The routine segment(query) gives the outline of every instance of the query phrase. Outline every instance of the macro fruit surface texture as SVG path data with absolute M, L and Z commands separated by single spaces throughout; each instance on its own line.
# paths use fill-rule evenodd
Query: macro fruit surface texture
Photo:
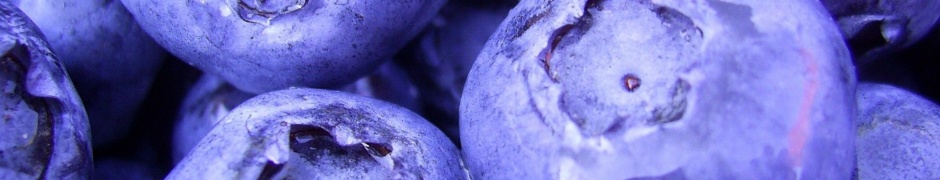
M 940 106 L 906 90 L 887 85 L 879 84 L 864 83 L 858 85 L 858 116 L 857 120 L 858 130 L 857 148 L 858 166 L 858 179 L 940 179 L 940 123 Z
M 140 28 L 120 1 L 104 0 L 15 0 L 18 7 L 24 11 L 38 26 L 66 68 L 75 86 L 83 100 L 89 117 L 96 146 L 115 142 L 126 134 L 134 119 L 135 114 L 146 96 L 151 84 L 167 53 Z
M 396 105 L 362 96 L 337 91 L 297 88 L 266 93 L 247 100 L 222 119 L 176 167 L 169 175 L 167 179 L 333 179 L 461 179 L 467 176 L 462 169 L 457 149 L 440 130 L 416 114 Z
M 461 101 L 460 112 L 461 140 L 466 160 L 473 176 L 482 179 L 525 177 L 533 179 L 621 179 L 655 177 L 665 178 L 742 179 L 818 177 L 824 179 L 849 179 L 855 166 L 854 136 L 855 78 L 849 52 L 842 40 L 837 27 L 820 3 L 813 0 L 801 0 L 784 3 L 769 1 L 670 0 L 626 1 L 525 0 L 515 7 L 487 44 L 472 68 Z
M 87 116 L 79 98 L 65 70 L 35 25 L 18 8 L 6 1 L 0 1 L 0 51 L 3 55 L 0 59 L 0 179 L 89 179 L 92 168 L 90 137 Z
M 314 0 L 306 1 L 284 0 L 206 0 L 178 1 L 122 0 L 128 9 L 135 17 L 140 25 L 160 44 L 179 58 L 208 73 L 216 74 L 240 89 L 250 93 L 262 93 L 294 86 L 324 88 L 337 88 L 369 73 L 400 48 L 421 29 L 446 1 L 440 0 L 397 1 Z
M 228 84 L 222 79 L 210 74 L 203 74 L 192 88 L 190 89 L 182 103 L 173 132 L 173 149 L 172 156 L 174 164 L 178 162 L 197 145 L 202 138 L 211 131 L 211 129 L 238 105 L 255 95 L 240 91 Z

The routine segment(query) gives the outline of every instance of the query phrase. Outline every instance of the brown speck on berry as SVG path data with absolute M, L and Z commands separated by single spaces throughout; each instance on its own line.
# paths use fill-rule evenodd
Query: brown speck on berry
M 636 75 L 632 74 L 626 74 L 622 79 L 624 86 L 629 92 L 632 92 L 641 86 L 641 81 Z

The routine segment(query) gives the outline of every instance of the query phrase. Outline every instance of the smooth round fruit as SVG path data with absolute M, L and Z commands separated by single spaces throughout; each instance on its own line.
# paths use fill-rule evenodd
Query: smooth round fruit
M 35 25 L 18 8 L 6 1 L 0 1 L 0 51 L 3 55 L 0 59 L 0 110 L 0 179 L 89 179 L 92 168 L 90 137 L 87 116 L 79 98 L 72 85 L 66 72 Z
M 304 179 L 462 179 L 467 176 L 462 169 L 458 151 L 442 132 L 419 116 L 403 108 L 381 101 L 344 92 L 300 88 L 271 92 L 257 96 L 241 104 L 219 122 L 205 138 L 176 167 L 166 179 L 267 179 L 271 178 Z
M 857 94 L 858 110 L 857 117 L 858 135 L 856 143 L 858 167 L 857 178 L 864 179 L 940 179 L 940 146 L 940 106 L 908 91 L 887 85 L 863 83 L 858 86 Z
M 261 1 L 257 0 L 213 0 L 179 1 L 122 0 L 141 25 L 157 42 L 179 58 L 206 72 L 220 76 L 241 90 L 252 93 L 261 93 L 292 87 L 338 88 L 371 72 L 401 47 L 424 26 L 443 4 L 444 0 L 394 1 L 354 1 L 312 0 L 308 1 L 278 0 Z
M 166 56 L 166 52 L 147 35 L 137 24 L 120 1 L 103 0 L 20 0 L 17 4 L 39 27 L 66 68 L 87 109 L 95 145 L 109 144 L 124 136 L 128 132 L 137 112 L 149 89 L 157 72 Z
M 796 179 L 804 178 L 849 179 L 855 166 L 854 72 L 849 53 L 834 23 L 817 0 L 800 0 L 783 3 L 769 1 L 715 0 L 690 2 L 674 0 L 626 1 L 524 0 L 515 8 L 489 41 L 471 69 L 461 101 L 461 139 L 466 161 L 475 179 L 505 179 L 519 177 L 534 179 L 627 179 L 638 178 L 765 179 L 769 178 Z

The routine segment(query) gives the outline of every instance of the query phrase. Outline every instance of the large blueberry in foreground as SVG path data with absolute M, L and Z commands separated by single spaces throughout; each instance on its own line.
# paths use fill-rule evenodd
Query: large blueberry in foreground
M 43 38 L 38 29 L 21 11 L 7 1 L 0 1 L 0 51 L 3 55 L 0 59 L 0 110 L 0 179 L 86 179 L 90 176 L 92 165 L 87 116 L 79 98 L 72 85 L 66 72 Z
M 835 25 L 817 0 L 790 1 L 784 6 L 774 1 L 716 0 L 690 2 L 677 0 L 631 1 L 524 0 L 511 11 L 509 17 L 489 41 L 472 68 L 461 101 L 461 141 L 468 167 L 476 179 L 505 179 L 519 177 L 534 179 L 623 179 L 639 178 L 764 179 L 770 178 L 793 179 L 808 178 L 831 179 L 849 179 L 855 166 L 854 71 L 848 52 Z
M 461 179 L 466 177 L 456 147 L 439 130 L 419 116 L 403 108 L 382 101 L 343 92 L 311 89 L 289 89 L 259 95 L 241 104 L 215 126 L 212 130 L 176 167 L 166 179 L 263 179 L 276 178 L 299 179 Z
M 858 162 L 858 179 L 940 179 L 940 107 L 933 103 L 917 95 L 898 88 L 887 85 L 863 83 L 859 85 L 857 93 L 858 111 L 857 117 L 858 135 L 856 143 Z
M 881 58 L 915 43 L 927 35 L 940 16 L 940 1 L 931 0 L 820 0 L 838 23 L 858 62 L 865 63 Z
M 444 0 L 395 1 L 333 1 L 311 0 L 307 1 L 291 0 L 213 0 L 179 1 L 122 0 L 140 24 L 155 40 L 173 54 L 202 70 L 220 76 L 241 90 L 252 93 L 262 93 L 294 86 L 328 88 L 337 88 L 369 73 L 400 48 L 425 25 L 443 4 Z
M 137 24 L 120 1 L 102 0 L 19 0 L 18 6 L 37 24 L 68 71 L 70 76 L 84 102 L 90 121 L 95 145 L 107 144 L 120 138 L 127 133 L 137 110 L 146 95 L 157 72 L 166 55 L 165 51 L 150 38 Z

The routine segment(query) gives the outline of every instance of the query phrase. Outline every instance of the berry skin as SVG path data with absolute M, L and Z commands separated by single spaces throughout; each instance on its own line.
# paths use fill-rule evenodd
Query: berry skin
M 217 124 L 190 154 L 176 166 L 166 179 L 266 178 L 331 179 L 461 179 L 467 176 L 461 168 L 461 162 L 457 149 L 441 131 L 419 116 L 403 108 L 382 101 L 343 92 L 302 88 L 293 88 L 259 95 L 241 104 Z
M 3 55 L 0 59 L 0 179 L 89 179 L 92 168 L 92 158 L 88 120 L 83 106 L 64 68 L 39 31 L 37 26 L 31 22 L 23 12 L 7 1 L 0 1 L 0 51 Z

